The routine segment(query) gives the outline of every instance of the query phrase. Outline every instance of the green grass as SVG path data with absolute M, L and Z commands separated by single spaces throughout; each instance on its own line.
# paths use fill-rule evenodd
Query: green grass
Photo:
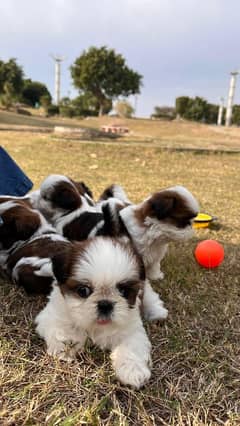
M 200 154 L 162 151 L 153 146 L 133 146 L 118 142 L 103 145 L 97 142 L 57 141 L 48 135 L 8 132 L 0 132 L 0 142 L 34 182 L 36 188 L 45 176 L 52 172 L 66 174 L 75 179 L 84 180 L 93 189 L 96 198 L 107 184 L 114 182 L 122 183 L 132 201 L 140 201 L 151 192 L 170 185 L 182 184 L 189 188 L 200 201 L 202 211 L 218 216 L 218 227 L 197 230 L 194 240 L 183 245 L 172 245 L 162 264 L 166 279 L 154 285 L 169 309 L 169 317 L 164 324 L 154 323 L 145 325 L 152 344 L 153 365 L 151 381 L 143 390 L 135 391 L 121 385 L 116 380 L 109 361 L 109 354 L 89 344 L 83 354 L 71 365 L 54 360 L 45 353 L 44 344 L 34 331 L 34 318 L 45 302 L 44 298 L 30 298 L 5 280 L 1 280 L 0 332 L 1 340 L 1 383 L 0 424 L 68 426 L 79 425 L 124 426 L 137 425 L 152 426 L 156 425 L 175 426 L 236 426 L 240 424 L 240 339 L 239 324 L 240 288 L 240 244 L 239 195 L 239 168 L 240 156 L 236 154 Z M 193 251 L 198 241 L 207 238 L 216 239 L 225 246 L 225 260 L 219 268 L 210 271 L 200 268 L 194 260 Z

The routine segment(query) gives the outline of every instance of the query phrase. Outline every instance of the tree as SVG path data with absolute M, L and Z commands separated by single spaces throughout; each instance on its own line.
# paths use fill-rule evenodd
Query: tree
M 101 116 L 107 101 L 111 101 L 121 95 L 125 97 L 134 94 L 140 93 L 140 89 L 142 82 L 142 76 L 136 72 L 128 68 L 122 55 L 115 53 L 114 49 L 108 49 L 105 45 L 99 48 L 95 47 L 91 47 L 88 51 L 84 51 L 81 56 L 76 59 L 74 64 L 71 67 L 71 73 L 75 87 L 79 89 L 81 92 L 90 94 L 96 98 L 98 102 L 98 112 Z
M 186 96 L 182 96 L 177 98 L 176 99 L 175 103 L 176 107 L 176 114 L 180 116 L 180 117 L 184 117 L 186 112 L 189 106 L 189 102 L 192 100 L 188 97 Z
M 160 106 L 155 106 L 154 109 L 154 113 L 150 116 L 153 118 L 163 119 L 168 120 L 172 120 L 176 118 L 176 113 L 175 108 L 166 106 L 158 107 Z
M 114 108 L 117 114 L 121 117 L 128 118 L 132 117 L 133 113 L 134 113 L 134 109 L 130 103 L 124 100 L 122 101 L 117 102 Z
M 0 61 L 0 95 L 1 101 L 6 107 L 10 106 L 13 101 L 19 99 L 22 91 L 23 85 L 23 71 L 21 67 L 17 64 L 16 59 L 12 58 L 7 62 Z
M 214 104 L 208 103 L 207 102 L 205 118 L 206 119 L 206 123 L 211 124 L 215 124 L 217 123 L 218 115 L 219 106 Z
M 0 62 L 0 96 L 3 92 L 3 88 L 5 81 L 4 63 L 1 59 Z
M 51 102 L 51 97 L 50 93 L 47 88 L 45 84 L 42 83 L 37 81 L 33 81 L 30 79 L 28 79 L 24 81 L 24 88 L 23 86 L 22 97 L 24 103 L 25 101 L 28 105 L 35 106 L 37 102 L 38 104 L 41 103 L 41 98 L 45 96 L 47 96 L 50 100 Z
M 237 104 L 233 106 L 232 113 L 232 123 L 238 126 L 240 125 L 240 105 L 237 105 Z
M 207 101 L 203 98 L 197 96 L 193 99 L 190 99 L 188 103 L 188 107 L 184 115 L 184 118 L 195 121 L 207 122 L 208 105 Z
M 216 124 L 218 115 L 218 105 L 212 104 L 208 102 L 203 98 L 197 96 L 194 98 L 190 98 L 186 96 L 181 96 L 183 97 L 176 98 L 176 113 L 182 117 L 186 119 L 194 121 L 198 121 L 211 124 Z
M 40 98 L 40 105 L 44 108 L 45 112 L 51 104 L 51 95 L 49 94 L 44 94 L 46 95 L 42 95 Z
M 99 112 L 100 105 L 98 99 L 90 93 L 86 91 L 86 93 L 80 95 L 74 99 L 72 101 L 72 106 L 74 107 L 75 111 L 75 115 L 82 116 L 97 116 Z M 105 99 L 102 106 L 102 110 L 103 114 L 107 114 L 112 108 L 112 103 L 111 99 Z
M 62 98 L 60 103 L 59 106 L 59 112 L 61 116 L 71 118 L 75 115 L 74 107 L 73 107 L 71 99 L 69 97 L 66 97 Z

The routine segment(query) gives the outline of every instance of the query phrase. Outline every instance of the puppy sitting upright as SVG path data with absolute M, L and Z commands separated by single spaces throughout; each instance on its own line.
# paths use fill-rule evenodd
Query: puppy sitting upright
M 107 348 L 111 350 L 111 359 L 117 376 L 122 383 L 138 388 L 142 386 L 150 377 L 150 350 L 151 346 L 142 323 L 139 310 L 140 296 L 144 289 L 144 272 L 140 260 L 131 247 L 109 238 L 99 237 L 80 243 L 74 243 L 67 254 L 56 256 L 53 260 L 53 271 L 57 280 L 46 306 L 36 319 L 37 331 L 46 341 L 48 353 L 64 359 L 69 359 L 84 346 L 87 337 L 102 348 Z
M 142 257 L 146 270 L 146 274 L 149 279 L 155 280 L 162 279 L 164 276 L 160 269 L 160 262 L 166 253 L 169 242 L 174 242 L 187 240 L 193 235 L 192 224 L 193 218 L 198 214 L 199 208 L 197 200 L 194 197 L 185 187 L 179 186 L 175 186 L 161 191 L 154 194 L 138 205 L 130 205 L 126 207 L 119 212 L 121 218 L 130 236 L 137 251 Z

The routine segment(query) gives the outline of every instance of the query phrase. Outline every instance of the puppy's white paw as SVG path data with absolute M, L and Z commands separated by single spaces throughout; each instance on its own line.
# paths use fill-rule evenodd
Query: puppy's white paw
M 148 272 L 147 273 L 147 278 L 148 278 L 152 281 L 163 280 L 165 275 L 164 274 L 162 271 L 150 271 Z
M 165 275 L 160 269 L 159 274 L 159 278 L 157 279 L 163 280 L 165 276 Z
M 76 353 L 80 351 L 81 347 L 82 346 L 78 343 L 68 342 L 64 342 L 56 340 L 54 340 L 48 345 L 47 349 L 47 353 L 52 356 L 56 357 L 60 359 L 68 362 L 72 362 L 75 358 Z
M 164 320 L 167 318 L 168 314 L 168 310 L 164 307 L 162 302 L 160 300 L 159 302 L 151 306 L 150 308 L 148 307 L 147 311 L 144 312 L 144 317 L 147 321 L 151 321 Z
M 126 361 L 119 365 L 117 369 L 116 370 L 116 375 L 120 382 L 125 385 L 128 385 L 136 389 L 138 389 L 142 387 L 150 378 L 151 374 L 150 370 L 147 365 L 139 360 L 137 360 L 139 361 L 134 363 L 130 361 L 128 363 L 126 359 Z

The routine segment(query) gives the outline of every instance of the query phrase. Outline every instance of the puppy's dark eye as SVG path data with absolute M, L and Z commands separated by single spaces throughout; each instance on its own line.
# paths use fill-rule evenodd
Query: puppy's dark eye
M 127 299 L 133 294 L 131 293 L 135 293 L 138 282 L 136 281 L 125 281 L 127 282 L 122 282 L 118 284 L 117 285 L 118 290 L 121 296 Z
M 87 298 L 91 295 L 92 291 L 93 290 L 89 287 L 84 285 L 80 285 L 76 290 L 77 294 L 82 298 Z
M 128 297 L 130 290 L 128 287 L 119 287 L 118 289 L 121 296 L 125 298 L 129 298 Z

